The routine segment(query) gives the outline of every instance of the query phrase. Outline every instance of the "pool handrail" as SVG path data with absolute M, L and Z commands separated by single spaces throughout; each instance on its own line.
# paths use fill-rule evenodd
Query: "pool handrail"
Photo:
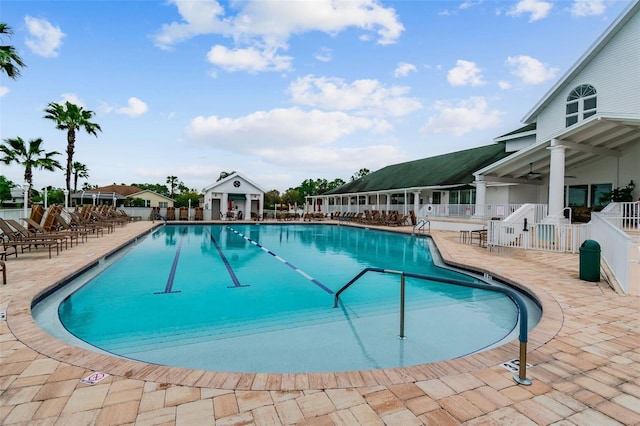
M 528 313 L 525 301 L 522 298 L 516 291 L 506 286 L 494 286 L 476 281 L 471 282 L 448 278 L 432 276 L 408 272 L 372 267 L 365 268 L 337 291 L 334 297 L 334 308 L 338 307 L 339 296 L 343 292 L 368 272 L 388 273 L 392 274 L 401 275 L 402 290 L 401 295 L 401 333 L 400 337 L 404 339 L 402 328 L 404 321 L 404 277 L 414 278 L 479 289 L 503 293 L 514 301 L 518 307 L 519 313 L 519 340 L 520 344 L 519 363 L 519 373 L 512 378 L 519 384 L 526 385 L 531 385 L 531 380 L 526 377 L 526 364 L 527 352 L 526 348 L 528 340 Z

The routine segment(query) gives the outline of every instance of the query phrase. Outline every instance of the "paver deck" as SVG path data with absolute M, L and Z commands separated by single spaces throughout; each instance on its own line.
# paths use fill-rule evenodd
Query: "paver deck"
M 476 246 L 461 243 L 457 232 L 433 231 L 432 235 L 445 261 L 496 276 L 537 296 L 543 307 L 543 319 L 529 335 L 527 376 L 533 380 L 532 386 L 517 385 L 500 363 L 518 357 L 518 342 L 473 355 L 448 361 L 402 368 L 341 373 L 287 374 L 237 374 L 174 368 L 118 359 L 72 347 L 44 333 L 30 317 L 31 301 L 41 293 L 159 224 L 137 221 L 49 258 L 45 249 L 7 260 L 8 282 L 0 288 L 0 311 L 6 311 L 6 320 L 0 320 L 0 424 L 117 425 L 121 424 L 248 425 L 457 425 L 546 424 L 569 425 L 640 425 L 640 297 L 617 295 L 605 282 L 593 283 L 578 280 L 578 255 L 509 250 L 493 253 Z M 97 370 L 111 375 L 93 386 L 79 381 Z

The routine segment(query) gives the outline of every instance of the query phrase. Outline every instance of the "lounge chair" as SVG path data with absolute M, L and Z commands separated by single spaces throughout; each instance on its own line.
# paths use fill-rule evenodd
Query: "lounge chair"
M 195 215 L 194 220 L 199 221 L 203 221 L 203 208 L 201 207 L 196 207 L 195 210 Z
M 100 234 L 104 235 L 104 230 L 105 226 L 100 223 L 89 220 L 84 219 L 79 213 L 75 212 L 69 212 L 68 214 L 70 218 L 69 222 L 68 222 L 71 227 L 75 229 L 82 230 L 93 233 L 98 237 Z
M 14 253 L 17 258 L 18 252 L 17 248 L 20 247 L 23 254 L 26 248 L 31 251 L 32 247 L 36 249 L 40 246 L 47 247 L 49 252 L 49 258 L 51 258 L 51 250 L 55 245 L 57 254 L 59 254 L 61 242 L 61 238 L 31 237 L 27 237 L 21 234 L 17 231 L 11 228 L 7 222 L 0 218 L 0 229 L 3 234 L 0 239 L 5 251 L 8 247 L 12 247 L 14 250 L 13 255 Z
M 6 285 L 6 266 L 5 262 L 6 256 L 6 252 L 2 251 L 1 253 L 0 251 L 0 269 L 2 272 L 3 281 L 3 285 Z
M 167 207 L 166 214 L 166 220 L 172 220 L 170 221 L 176 220 L 175 213 L 175 207 Z
M 65 248 L 67 248 L 67 242 L 68 240 L 72 248 L 74 239 L 78 245 L 79 241 L 79 237 L 77 233 L 66 232 L 62 231 L 48 231 L 33 221 L 33 225 L 28 228 L 23 226 L 17 221 L 10 219 L 4 220 L 13 228 L 17 230 L 21 234 L 27 237 L 31 237 L 36 238 L 40 237 L 47 238 L 62 238 L 65 242 Z M 21 220 L 30 220 L 30 218 L 24 218 Z
M 179 220 L 183 220 L 186 221 L 189 219 L 188 216 L 188 208 L 186 207 L 180 207 L 179 212 Z

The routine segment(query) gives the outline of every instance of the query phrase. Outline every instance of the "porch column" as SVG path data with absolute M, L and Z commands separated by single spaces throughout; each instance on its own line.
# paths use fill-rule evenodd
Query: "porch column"
M 226 215 L 228 207 L 228 192 L 227 194 L 226 192 L 222 194 L 222 198 L 220 207 L 220 211 L 221 215 Z
M 251 210 L 252 194 L 246 194 L 245 207 L 243 213 L 243 218 L 249 220 L 251 219 Z
M 473 182 L 476 184 L 476 199 L 474 217 L 477 218 L 485 218 L 486 214 L 486 187 L 487 189 L 486 181 L 482 180 L 477 180 Z
M 260 192 L 259 197 L 259 204 L 257 213 L 258 215 L 258 219 L 261 220 L 262 220 L 263 216 L 264 204 L 264 193 Z
M 413 193 L 414 195 L 414 204 L 413 208 L 415 216 L 417 217 L 418 215 L 419 210 L 420 206 L 420 191 L 417 191 Z
M 387 212 L 390 211 L 391 207 L 391 193 L 387 193 L 386 196 L 386 210 Z
M 556 145 L 556 140 L 553 139 L 549 148 L 551 154 L 550 159 L 549 189 L 548 210 L 548 215 L 560 218 L 563 218 L 564 198 L 565 158 L 566 146 Z

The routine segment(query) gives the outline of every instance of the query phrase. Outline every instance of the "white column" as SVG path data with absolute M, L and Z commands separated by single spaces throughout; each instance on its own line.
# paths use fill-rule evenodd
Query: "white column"
M 264 194 L 261 192 L 259 195 L 259 200 L 258 217 L 259 220 L 262 220 L 263 216 L 264 204 Z
M 549 187 L 549 196 L 548 205 L 549 209 L 548 214 L 550 216 L 563 217 L 562 210 L 564 206 L 565 151 L 567 147 L 559 145 L 555 145 L 555 140 L 552 140 L 551 147 L 547 148 L 551 151 L 550 164 Z
M 245 207 L 243 213 L 243 218 L 249 220 L 251 219 L 251 209 L 252 195 L 250 194 L 246 194 Z
M 474 216 L 478 218 L 484 218 L 486 214 L 486 187 L 487 189 L 486 181 L 481 180 L 477 180 L 474 182 L 476 185 L 476 196 L 475 211 Z
M 417 191 L 413 193 L 414 195 L 414 206 L 413 208 L 415 216 L 417 217 L 418 215 L 419 210 L 420 206 L 420 193 L 421 192 Z
M 391 195 L 390 193 L 386 193 L 386 210 L 388 213 L 391 209 Z
M 222 195 L 221 203 L 220 208 L 220 213 L 226 217 L 226 215 L 228 207 L 228 193 L 224 192 Z M 222 216 L 221 219 L 223 218 Z

